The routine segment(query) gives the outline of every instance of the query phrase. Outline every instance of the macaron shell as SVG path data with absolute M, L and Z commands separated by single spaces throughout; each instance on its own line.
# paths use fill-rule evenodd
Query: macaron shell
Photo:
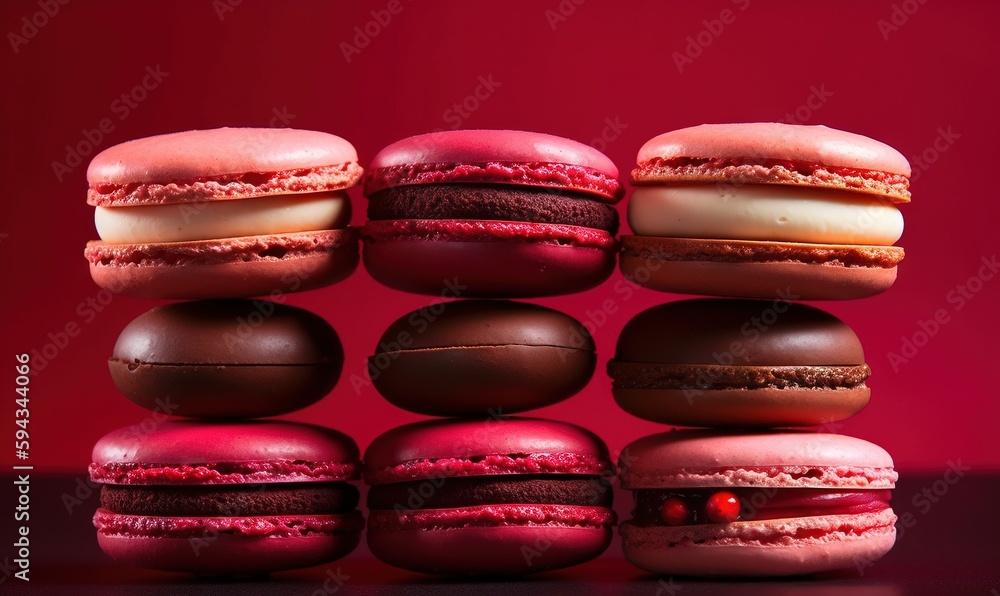
M 121 428 L 107 434 L 96 443 L 92 453 L 91 475 L 96 481 L 115 484 L 242 483 L 345 480 L 355 477 L 359 466 L 359 449 L 351 438 L 333 429 L 299 423 L 271 421 L 247 421 L 229 423 L 189 420 L 171 420 L 160 423 L 148 432 L 137 425 Z M 116 467 L 128 470 L 138 470 L 137 474 L 115 474 Z M 144 470 L 162 472 L 159 476 L 143 474 Z
M 730 262 L 707 260 L 678 260 L 622 254 L 620 258 L 620 270 L 626 278 L 646 288 L 673 293 L 766 299 L 787 296 L 802 300 L 843 300 L 870 297 L 888 290 L 894 284 L 897 274 L 897 266 L 842 266 L 838 264 L 808 263 L 791 259 L 766 262 Z M 623 242 L 628 250 L 628 238 L 623 236 Z M 660 254 L 671 254 L 665 251 Z
M 553 346 L 506 345 L 445 348 L 433 348 L 425 351 L 411 350 L 392 354 L 393 360 L 384 368 L 378 368 L 380 355 L 369 359 L 370 368 L 375 367 L 372 377 L 375 387 L 386 400 L 400 408 L 420 414 L 435 416 L 484 416 L 516 413 L 553 404 L 570 397 L 586 386 L 596 367 L 596 353 L 589 351 Z
M 224 199 L 346 188 L 355 184 L 362 175 L 355 148 L 344 139 L 327 133 L 303 130 L 260 128 L 220 128 L 173 133 L 132 140 L 109 148 L 96 155 L 88 168 L 88 181 L 91 186 L 87 201 L 93 205 L 124 206 L 136 204 L 156 204 Z M 114 186 L 128 187 L 108 193 Z
M 442 349 L 431 352 L 403 354 L 374 380 L 375 387 L 391 403 L 407 411 L 434 416 L 479 416 L 502 413 L 509 414 L 551 405 L 570 397 L 585 386 L 596 365 L 596 355 L 568 349 L 524 346 L 510 346 L 505 348 Z M 545 373 L 555 367 L 561 367 L 567 378 Z M 443 369 L 452 371 L 442 378 Z
M 344 279 L 354 271 L 358 262 L 357 230 L 346 229 L 192 242 L 137 245 L 118 245 L 95 241 L 88 242 L 85 255 L 89 262 L 91 275 L 96 284 L 112 292 L 141 298 L 186 299 L 233 298 L 302 291 L 323 287 Z
M 109 369 L 116 386 L 133 403 L 157 413 L 197 418 L 230 419 L 273 416 L 298 410 L 319 401 L 333 389 L 342 369 L 342 363 L 250 366 L 230 365 L 179 365 L 137 364 L 126 361 L 109 360 Z
M 556 163 L 579 165 L 603 171 L 613 177 L 618 175 L 617 167 L 607 156 L 590 146 L 565 138 L 543 133 L 515 130 L 481 129 L 470 129 L 429 133 L 406 138 L 386 146 L 371 160 L 370 169 L 416 164 L 501 162 Z
M 290 537 L 253 536 L 224 533 L 209 526 L 194 525 L 197 529 L 190 537 L 170 538 L 98 533 L 98 543 L 103 550 L 118 562 L 144 568 L 215 575 L 258 575 L 262 573 L 315 566 L 338 559 L 353 551 L 359 542 L 364 522 L 359 512 L 330 517 L 340 519 L 339 527 L 332 532 Z
M 612 538 L 612 528 L 581 528 L 537 525 L 533 526 L 471 527 L 456 529 L 368 530 L 367 543 L 373 555 L 384 563 L 416 572 L 461 575 L 498 576 L 517 576 L 576 565 L 597 557 L 607 549 Z
M 845 419 L 857 413 L 867 405 L 871 390 L 865 385 L 841 389 L 807 388 L 800 389 L 782 388 L 711 390 L 613 389 L 614 399 L 622 409 L 642 419 L 668 424 L 722 428 L 741 428 L 821 425 Z
M 646 142 L 639 151 L 637 158 L 639 165 L 657 158 L 669 159 L 677 157 L 702 157 L 764 158 L 810 162 L 824 165 L 883 171 L 908 176 L 912 173 L 909 164 L 903 155 L 888 145 L 862 135 L 829 128 L 821 125 L 797 125 L 778 123 L 735 123 L 731 124 L 705 124 L 664 133 Z
M 416 293 L 447 296 L 503 298 L 552 296 L 579 292 L 595 287 L 605 281 L 614 270 L 617 248 L 612 245 L 606 248 L 580 247 L 558 243 L 525 242 L 513 240 L 479 241 L 436 241 L 420 239 L 408 240 L 404 238 L 374 241 L 366 237 L 362 257 L 368 273 L 383 285 L 399 290 Z
M 890 550 L 895 542 L 895 516 L 890 509 L 874 514 L 823 516 L 696 526 L 667 526 L 641 527 L 627 522 L 620 527 L 625 557 L 639 568 L 658 574 L 709 576 L 774 576 L 806 574 L 852 567 L 859 561 L 873 562 Z
M 620 199 L 625 189 L 617 182 L 618 169 L 609 158 L 592 147 L 572 140 L 547 134 L 512 130 L 456 130 L 419 135 L 400 140 L 382 149 L 372 160 L 365 182 L 365 196 L 386 188 L 407 184 L 464 183 L 495 183 L 570 189 L 591 193 L 611 201 Z
M 585 429 L 566 423 L 530 418 L 494 418 L 488 419 L 457 419 L 431 420 L 409 424 L 389 430 L 372 441 L 364 455 L 366 480 L 370 485 L 436 477 L 440 474 L 447 476 L 469 476 L 502 473 L 527 474 L 551 474 L 556 473 L 598 475 L 611 469 L 607 447 L 600 438 Z
M 788 301 L 791 297 L 771 300 L 691 299 L 672 302 L 646 309 L 632 318 L 621 331 L 616 348 L 615 361 L 629 363 L 640 363 L 732 366 L 734 370 L 747 370 L 739 367 L 804 367 L 853 366 L 865 364 L 865 357 L 861 342 L 851 328 L 835 316 L 812 306 Z M 718 375 L 721 371 L 714 371 L 705 376 Z
M 735 434 L 730 432 L 709 430 L 674 430 L 669 432 L 644 437 L 628 445 L 620 457 L 620 479 L 622 487 L 628 489 L 690 487 L 799 487 L 867 489 L 893 487 L 897 478 L 891 456 L 882 448 L 865 440 L 844 435 L 802 431 L 760 431 Z

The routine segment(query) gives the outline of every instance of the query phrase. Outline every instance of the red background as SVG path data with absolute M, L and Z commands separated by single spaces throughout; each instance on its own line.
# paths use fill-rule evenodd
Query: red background
M 118 394 L 104 364 L 121 327 L 156 302 L 119 296 L 97 309 L 86 301 L 106 298 L 91 281 L 81 250 L 96 235 L 86 197 L 85 165 L 97 151 L 128 139 L 184 129 L 275 124 L 332 132 L 353 142 L 364 166 L 382 146 L 403 137 L 440 128 L 515 128 L 547 132 L 594 144 L 618 163 L 624 181 L 644 140 L 671 129 L 708 122 L 797 119 L 865 134 L 898 148 L 914 163 L 913 203 L 904 206 L 906 255 L 897 284 L 883 295 L 864 300 L 818 304 L 851 324 L 861 338 L 872 370 L 872 402 L 863 412 L 832 429 L 878 442 L 893 454 L 899 469 L 941 470 L 957 460 L 978 470 L 1000 468 L 997 444 L 998 405 L 995 377 L 998 281 L 973 282 L 967 298 L 957 292 L 996 251 L 999 207 L 992 184 L 998 128 L 998 4 L 991 2 L 765 2 L 758 0 L 695 2 L 585 2 L 421 3 L 259 2 L 70 2 L 49 18 L 37 14 L 57 0 L 0 2 L 0 28 L 9 42 L 0 48 L 4 79 L 2 157 L 5 184 L 0 241 L 4 286 L 0 385 L 14 385 L 14 354 L 43 349 L 68 326 L 77 332 L 31 379 L 31 463 L 39 469 L 83 471 L 93 444 L 103 433 L 151 415 Z M 368 387 L 356 395 L 348 378 L 360 373 L 384 328 L 397 317 L 434 299 L 385 289 L 360 270 L 344 283 L 287 298 L 329 320 L 342 336 L 347 356 L 344 376 L 331 396 L 287 418 L 331 425 L 354 436 L 363 449 L 379 432 L 420 417 L 395 409 Z M 614 288 L 624 283 L 619 273 L 590 292 L 538 301 L 594 325 L 601 364 L 583 393 L 530 415 L 568 420 L 596 431 L 616 453 L 629 441 L 664 428 L 632 417 L 615 406 L 603 368 L 624 322 L 643 309 L 682 297 L 639 289 L 628 299 Z M 82 163 L 58 180 L 52 166 L 82 141 Z M 121 99 L 147 76 L 147 68 L 169 74 L 135 94 L 133 108 Z M 12 437 L 14 405 L 9 391 L 3 401 L 0 437 Z M 700 53 L 680 71 L 674 55 L 701 39 Z M 365 200 L 355 188 L 355 225 L 364 222 Z M 10 440 L 0 440 L 1 460 L 16 464 Z M 944 320 L 929 339 L 919 334 L 937 314 Z M 342 44 L 355 44 L 360 46 L 347 62 Z M 464 117 L 452 106 L 465 101 L 473 108 Z M 891 351 L 909 358 L 893 369 Z M 903 353 L 903 337 L 922 347 Z M 33 32 L 23 18 L 43 24 Z

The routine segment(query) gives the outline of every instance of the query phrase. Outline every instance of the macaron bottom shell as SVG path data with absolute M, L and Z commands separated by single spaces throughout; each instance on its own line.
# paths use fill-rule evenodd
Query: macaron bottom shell
M 607 279 L 614 270 L 617 248 L 609 234 L 606 246 L 576 246 L 567 241 L 531 242 L 516 238 L 484 240 L 441 240 L 396 238 L 375 240 L 366 236 L 362 258 L 369 273 L 382 284 L 395 289 L 417 293 L 448 296 L 501 298 L 512 297 L 534 297 L 574 293 L 595 287 Z
M 525 505 L 493 505 L 457 509 L 419 510 L 410 520 L 402 521 L 401 511 L 371 511 L 367 540 L 371 553 L 384 563 L 408 570 L 426 573 L 483 576 L 516 576 L 572 566 L 591 560 L 605 551 L 611 542 L 614 513 L 609 509 L 597 507 Z
M 85 252 L 93 281 L 111 292 L 142 298 L 189 299 L 234 298 L 301 291 L 323 287 L 345 279 L 356 269 L 359 260 L 356 228 L 187 242 L 152 244 L 111 244 L 99 241 L 88 242 Z
M 94 518 L 100 547 L 116 561 L 142 568 L 212 575 L 259 575 L 274 571 L 309 567 L 333 561 L 353 551 L 359 542 L 364 523 L 360 512 L 333 515 L 275 516 L 235 518 L 162 517 L 121 515 L 100 508 Z M 174 528 L 166 535 L 158 535 L 157 528 Z M 274 532 L 265 532 L 261 528 L 280 528 Z
M 620 259 L 620 270 L 626 278 L 640 285 L 654 290 L 677 293 L 749 298 L 780 298 L 788 300 L 842 300 L 869 297 L 885 291 L 895 282 L 897 266 L 856 265 L 846 266 L 836 259 L 814 262 L 798 261 L 793 254 L 785 258 L 761 262 L 742 261 L 738 259 L 712 260 L 688 260 L 676 255 L 675 243 L 679 242 L 689 247 L 695 243 L 710 244 L 730 241 L 671 239 L 632 236 L 623 238 L 625 250 Z M 741 242 L 746 245 L 770 243 Z M 803 244 L 802 247 L 812 248 L 820 246 Z M 887 251 L 887 247 L 871 247 Z M 839 247 L 862 249 L 866 247 Z
M 381 355 L 384 360 L 392 358 L 390 365 L 380 370 L 378 355 L 369 359 L 370 365 L 379 372 L 372 380 L 380 393 L 391 403 L 408 411 L 433 416 L 480 416 L 499 413 L 510 414 L 554 404 L 575 394 L 587 384 L 596 366 L 595 352 L 557 346 L 505 345 L 501 346 L 468 346 L 407 351 Z
M 850 515 L 837 515 L 685 526 L 640 526 L 628 521 L 620 526 L 625 557 L 637 567 L 654 573 L 696 576 L 779 576 L 808 574 L 852 567 L 860 562 L 868 563 L 881 557 L 891 549 L 895 541 L 895 515 L 890 508 L 879 512 Z
M 279 415 L 301 409 L 318 401 L 332 390 L 341 371 L 342 363 L 293 365 L 243 365 L 207 364 L 171 365 L 123 362 L 111 360 L 108 366 L 117 387 L 132 402 L 146 409 L 177 416 L 217 419 L 253 418 Z
M 819 388 L 768 388 L 709 390 L 616 388 L 612 391 L 616 402 L 625 411 L 640 418 L 650 421 L 687 426 L 703 426 L 719 428 L 738 428 L 821 425 L 849 418 L 867 405 L 870 397 L 870 388 L 866 386 L 839 389 Z

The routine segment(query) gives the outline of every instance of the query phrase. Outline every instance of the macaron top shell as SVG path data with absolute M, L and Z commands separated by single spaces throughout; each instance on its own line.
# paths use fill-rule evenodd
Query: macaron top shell
M 254 128 L 219 128 L 171 133 L 132 140 L 106 149 L 93 158 L 88 169 L 88 204 L 103 206 L 122 206 L 206 201 L 303 192 L 331 191 L 351 187 L 360 180 L 362 173 L 355 148 L 345 139 L 324 132 L 290 129 Z
M 303 309 L 267 301 L 235 300 L 215 300 L 175 303 L 151 309 L 128 324 L 119 336 L 114 348 L 112 358 L 120 361 L 150 364 L 186 364 L 275 365 L 338 364 L 343 361 L 342 346 L 336 333 L 324 319 Z
M 623 362 L 682 364 L 722 364 L 740 366 L 793 366 L 860 365 L 865 363 L 862 345 L 853 330 L 837 318 L 819 309 L 804 304 L 776 301 L 724 299 L 693 299 L 672 302 L 651 308 L 638 314 L 626 324 L 619 337 L 615 359 Z
M 912 172 L 908 161 L 900 152 L 885 144 L 865 136 L 818 125 L 799 125 L 779 123 L 733 123 L 729 124 L 705 124 L 664 133 L 646 142 L 640 149 L 637 159 L 640 166 L 657 159 L 668 160 L 678 158 L 708 158 L 717 157 L 800 161 L 831 166 L 887 172 L 909 177 Z M 644 182 L 640 176 L 633 182 Z
M 376 155 L 365 178 L 365 194 L 369 195 L 387 188 L 411 184 L 444 183 L 491 183 L 549 187 L 586 192 L 613 201 L 619 200 L 625 191 L 617 180 L 619 170 L 609 158 L 592 147 L 569 139 L 542 133 L 511 130 L 457 130 L 424 134 L 403 139 L 387 146 Z
M 403 349 L 410 350 L 473 346 L 538 346 L 569 347 L 589 351 L 596 349 L 592 338 L 583 326 L 572 317 L 552 309 L 532 304 L 498 300 L 463 300 L 446 303 L 439 314 L 429 308 L 404 315 L 386 329 L 375 352 L 383 352 L 387 346 L 405 337 L 407 342 Z
M 358 447 L 350 437 L 332 429 L 307 424 L 273 421 L 248 421 L 225 423 L 190 420 L 174 420 L 161 423 L 147 433 L 140 425 L 124 427 L 107 434 L 96 443 L 92 453 L 91 476 L 96 482 L 112 484 L 238 484 L 276 482 L 318 482 L 341 481 L 357 477 L 360 464 Z
M 894 487 L 897 477 L 891 457 L 884 449 L 864 440 L 844 435 L 803 431 L 765 431 L 736 434 L 712 430 L 675 430 L 646 437 L 629 444 L 622 452 L 619 462 L 622 487 L 628 489 L 691 487 L 748 487 L 881 489 Z
M 397 427 L 376 438 L 369 446 L 364 455 L 366 481 L 372 485 L 437 477 L 476 476 L 499 474 L 580 474 L 599 475 L 612 469 L 606 445 L 592 432 L 567 423 L 527 418 L 497 418 L 493 419 L 466 419 L 432 420 Z

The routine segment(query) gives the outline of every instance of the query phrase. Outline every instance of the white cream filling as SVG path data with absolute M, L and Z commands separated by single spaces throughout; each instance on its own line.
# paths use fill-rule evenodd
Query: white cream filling
M 903 230 L 902 214 L 888 200 L 845 191 L 772 185 L 729 185 L 700 184 L 692 185 L 637 187 L 628 203 L 628 220 L 634 234 L 651 236 L 844 244 L 893 245 L 900 237 Z
M 178 242 L 331 229 L 346 227 L 350 215 L 348 195 L 343 191 L 324 192 L 271 196 L 246 199 L 164 205 L 117 207 L 96 207 L 95 222 L 100 239 L 110 243 L 149 243 Z

